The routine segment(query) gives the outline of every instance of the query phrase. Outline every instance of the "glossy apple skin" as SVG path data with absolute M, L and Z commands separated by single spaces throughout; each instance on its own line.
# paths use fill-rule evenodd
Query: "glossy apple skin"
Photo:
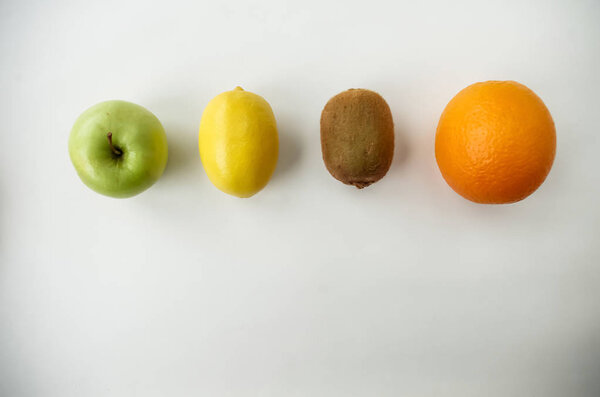
M 103 195 L 118 198 L 125 198 L 139 194 L 154 184 L 161 176 L 166 166 L 168 155 L 168 145 L 164 128 L 156 116 L 144 107 L 118 99 L 99 103 L 85 110 L 76 121 L 71 131 L 69 141 L 69 156 L 80 178 L 89 188 Z M 122 155 L 116 155 L 110 145 L 107 135 L 111 131 L 113 146 L 120 151 Z

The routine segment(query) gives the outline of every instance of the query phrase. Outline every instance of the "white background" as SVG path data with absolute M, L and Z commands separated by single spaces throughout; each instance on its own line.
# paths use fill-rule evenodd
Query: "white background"
M 599 175 L 600 1 L 359 1 L 164 2 L 140 1 L 1 1 L 0 6 L 0 109 L 2 153 L 0 159 L 0 396 L 82 397 L 87 396 L 378 396 L 595 397 L 600 395 L 600 179 Z M 545 184 L 524 202 L 505 206 L 476 205 L 461 198 L 444 183 L 434 160 L 434 134 L 439 114 L 453 95 L 468 84 L 489 79 L 513 79 L 528 85 L 544 100 L 554 117 L 558 136 L 557 158 Z M 67 143 L 71 125 L 83 109 L 106 99 L 125 99 L 146 106 L 162 120 L 168 135 L 170 159 L 164 175 L 153 188 L 134 198 L 119 201 L 98 195 L 81 184 L 68 158 Z M 260 194 L 245 200 L 227 196 L 209 184 L 197 152 L 197 128 L 203 108 L 213 96 L 238 85 L 264 96 L 273 106 L 280 130 L 280 162 L 271 183 Z M 352 86 L 380 92 L 393 110 L 397 143 L 392 169 L 382 181 L 361 191 L 333 180 L 321 161 L 318 117 L 328 98 Z

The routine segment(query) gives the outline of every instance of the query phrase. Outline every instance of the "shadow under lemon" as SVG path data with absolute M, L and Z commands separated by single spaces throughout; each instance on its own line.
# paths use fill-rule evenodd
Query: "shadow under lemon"
M 297 168 L 301 159 L 303 150 L 300 138 L 300 131 L 296 128 L 294 126 L 299 124 L 285 114 L 276 114 L 279 140 L 279 154 L 276 168 L 271 178 L 271 181 L 277 181 L 283 178 L 285 178 Z

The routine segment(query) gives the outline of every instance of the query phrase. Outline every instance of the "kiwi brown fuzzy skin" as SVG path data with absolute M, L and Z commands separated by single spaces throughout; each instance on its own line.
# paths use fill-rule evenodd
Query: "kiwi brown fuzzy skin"
M 335 96 L 329 100 L 322 111 L 320 123 L 322 155 L 327 169 L 333 177 L 346 184 L 362 189 L 383 178 L 389 169 L 393 158 L 394 146 L 394 130 L 393 121 L 390 109 L 385 100 L 377 93 L 366 89 L 350 89 Z

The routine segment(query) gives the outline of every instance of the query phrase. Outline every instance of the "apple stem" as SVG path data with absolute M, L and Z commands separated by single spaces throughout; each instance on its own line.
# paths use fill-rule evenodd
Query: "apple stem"
M 107 134 L 107 138 L 111 149 L 117 156 L 120 156 L 122 153 L 119 149 L 115 148 L 112 142 L 112 132 L 108 132 Z

